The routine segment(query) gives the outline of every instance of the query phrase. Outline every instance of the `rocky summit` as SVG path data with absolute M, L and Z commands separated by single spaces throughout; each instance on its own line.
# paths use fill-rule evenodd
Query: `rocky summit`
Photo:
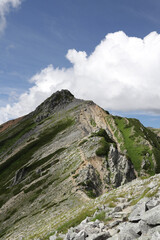
M 20 118 L 5 123 L 0 126 L 0 239 L 38 239 L 52 239 L 81 240 L 86 239 L 90 240 L 117 239 L 123 240 L 136 239 L 160 239 L 159 219 L 160 213 L 159 203 L 160 171 L 160 144 L 159 129 L 145 128 L 137 119 L 114 116 L 101 108 L 93 102 L 76 99 L 67 89 L 55 93 L 29 114 Z

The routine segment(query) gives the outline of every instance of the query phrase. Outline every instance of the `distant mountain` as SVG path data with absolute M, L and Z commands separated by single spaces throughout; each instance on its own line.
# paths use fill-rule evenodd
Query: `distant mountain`
M 86 101 L 77 99 L 67 90 L 63 90 L 55 93 L 46 100 L 31 113 L 18 119 L 10 121 L 0 126 L 0 239 L 48 239 L 49 233 L 57 230 L 66 220 L 70 216 L 71 212 L 77 212 L 87 200 L 88 204 L 93 199 L 138 177 L 145 178 L 160 172 L 160 139 L 158 130 L 146 128 L 136 119 L 123 118 L 111 115 L 91 101 Z

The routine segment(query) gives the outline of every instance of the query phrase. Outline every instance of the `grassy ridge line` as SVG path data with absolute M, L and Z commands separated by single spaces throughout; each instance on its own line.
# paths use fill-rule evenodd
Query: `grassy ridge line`
M 7 159 L 4 163 L 0 165 L 0 183 L 1 181 L 0 193 L 4 193 L 10 189 L 6 189 L 7 186 L 5 185 L 4 187 L 4 184 L 14 177 L 16 171 L 21 168 L 27 163 L 29 163 L 29 161 L 32 157 L 35 152 L 41 147 L 53 140 L 53 139 L 56 135 L 74 124 L 74 120 L 72 119 L 66 119 L 62 121 L 60 121 L 54 126 L 46 131 L 40 134 L 38 139 L 30 143 L 18 152 L 13 156 Z

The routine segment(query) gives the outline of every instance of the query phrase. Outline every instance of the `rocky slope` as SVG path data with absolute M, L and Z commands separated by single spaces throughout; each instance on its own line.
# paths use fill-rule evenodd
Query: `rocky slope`
M 50 232 L 57 230 L 62 225 L 66 222 L 66 218 L 71 218 L 72 214 L 79 215 L 82 220 L 85 218 L 87 212 L 92 213 L 96 210 L 87 206 L 91 206 L 93 199 L 140 176 L 146 177 L 160 172 L 160 143 L 159 136 L 151 130 L 144 127 L 138 120 L 116 117 L 109 114 L 91 101 L 85 101 L 77 99 L 67 90 L 63 90 L 55 93 L 43 103 L 33 112 L 28 115 L 0 126 L 0 218 L 0 235 L 1 239 L 32 239 L 40 238 L 48 240 Z M 83 208 L 86 206 L 87 211 Z M 88 205 L 84 205 L 86 201 Z
M 69 229 L 66 235 L 58 232 L 48 238 L 51 240 L 61 239 L 68 240 L 129 240 L 135 239 L 144 240 L 160 240 L 160 175 L 155 176 L 145 180 L 138 179 L 122 187 L 120 187 L 116 190 L 112 191 L 108 194 L 105 194 L 101 197 L 97 198 L 94 204 L 97 205 L 97 209 L 91 217 L 86 217 L 81 223 L 76 226 Z M 62 226 L 59 230 L 62 232 L 66 229 Z

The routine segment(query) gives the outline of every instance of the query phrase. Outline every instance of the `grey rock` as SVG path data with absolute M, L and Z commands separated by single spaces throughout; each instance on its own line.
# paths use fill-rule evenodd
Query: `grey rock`
M 88 235 L 92 234 L 96 234 L 100 233 L 101 229 L 97 227 L 94 227 L 90 225 L 86 225 L 84 228 L 84 229 Z
M 147 223 L 147 224 L 152 226 L 159 225 L 160 223 L 160 205 L 157 206 L 151 209 L 144 213 L 141 217 L 141 219 Z
M 146 235 L 143 235 L 139 237 L 138 240 L 151 240 L 151 237 Z
M 99 175 L 94 167 L 90 164 L 88 164 L 85 168 L 81 169 L 81 170 L 78 177 L 76 178 L 76 182 L 78 186 L 80 186 L 81 189 L 88 192 L 93 192 L 91 193 L 95 196 L 99 196 L 102 192 L 102 183 L 100 178 Z
M 147 209 L 149 210 L 155 207 L 160 204 L 160 200 L 155 198 L 153 198 L 149 200 L 146 204 Z
M 99 227 L 99 224 L 100 222 L 97 218 L 95 222 L 94 221 L 90 222 L 89 221 L 87 225 L 93 227 L 91 228 Z
M 139 224 L 139 228 L 141 232 L 141 233 L 146 234 L 150 228 L 150 226 L 146 224 L 148 223 L 144 222 L 146 221 L 140 220 L 138 224 Z
M 77 234 L 75 232 L 71 232 L 69 236 L 70 238 L 69 239 L 71 240 L 75 239 L 75 238 Z
M 150 161 L 147 159 L 143 159 L 141 164 L 141 168 L 145 170 L 147 170 L 148 169 L 150 165 Z
M 82 221 L 81 224 L 85 224 L 89 222 L 90 218 L 89 220 L 89 217 L 88 217 Z
M 137 221 L 141 220 L 141 216 L 145 213 L 147 209 L 146 208 L 146 203 L 148 200 L 148 198 L 143 198 L 145 199 L 142 199 L 135 205 L 133 210 L 130 215 L 129 218 L 128 218 L 130 222 L 139 222 Z
M 56 234 L 54 234 L 54 235 L 49 237 L 49 240 L 56 240 L 57 238 Z
M 81 230 L 76 236 L 74 239 L 77 240 L 85 240 L 88 235 L 84 230 Z
M 119 212 L 123 211 L 121 210 L 123 209 L 119 206 L 117 206 L 113 209 L 112 213 Z
M 147 235 L 152 236 L 155 232 L 159 232 L 160 234 L 160 226 L 155 226 L 157 227 L 150 228 L 147 233 Z
M 112 237 L 113 236 L 116 235 L 118 232 L 119 231 L 115 228 L 111 228 L 113 229 L 108 229 L 108 231 Z
M 139 236 L 140 231 L 139 224 L 137 223 L 124 222 L 124 223 L 118 225 L 120 226 L 116 227 L 120 230 L 120 234 L 123 234 L 125 237 L 125 234 L 130 235 L 132 237 L 139 237 L 140 235 Z
M 99 224 L 99 225 L 100 230 L 101 232 L 104 227 L 104 223 L 102 222 L 100 223 Z
M 111 173 L 112 171 L 112 176 L 110 179 L 111 183 L 116 187 L 117 187 L 136 178 L 134 171 L 134 168 L 132 163 L 126 156 L 119 153 L 117 149 L 111 143 L 110 150 L 108 156 L 108 168 L 109 166 Z
M 158 185 L 156 183 L 152 181 L 149 185 L 148 183 L 148 187 L 152 189 Z
M 160 240 L 160 232 L 157 231 L 152 235 L 151 240 Z
M 67 233 L 64 239 L 65 240 L 70 240 L 70 235 L 71 234 Z M 53 239 L 52 239 L 50 240 L 55 240 Z
M 110 233 L 108 232 L 102 232 L 104 233 L 100 233 L 96 235 L 92 235 L 87 238 L 86 240 L 104 240 L 109 239 L 110 235 Z
M 109 240 L 134 240 L 138 238 L 137 236 L 132 235 L 128 233 L 119 233 L 115 235 L 110 238 L 107 239 Z
M 109 224 L 109 228 L 112 228 L 120 224 L 122 221 L 118 220 L 117 220 L 113 221 L 113 222 Z
M 118 218 L 126 218 L 127 214 L 128 213 L 122 212 L 117 212 L 110 214 L 113 216 L 111 217 Z

